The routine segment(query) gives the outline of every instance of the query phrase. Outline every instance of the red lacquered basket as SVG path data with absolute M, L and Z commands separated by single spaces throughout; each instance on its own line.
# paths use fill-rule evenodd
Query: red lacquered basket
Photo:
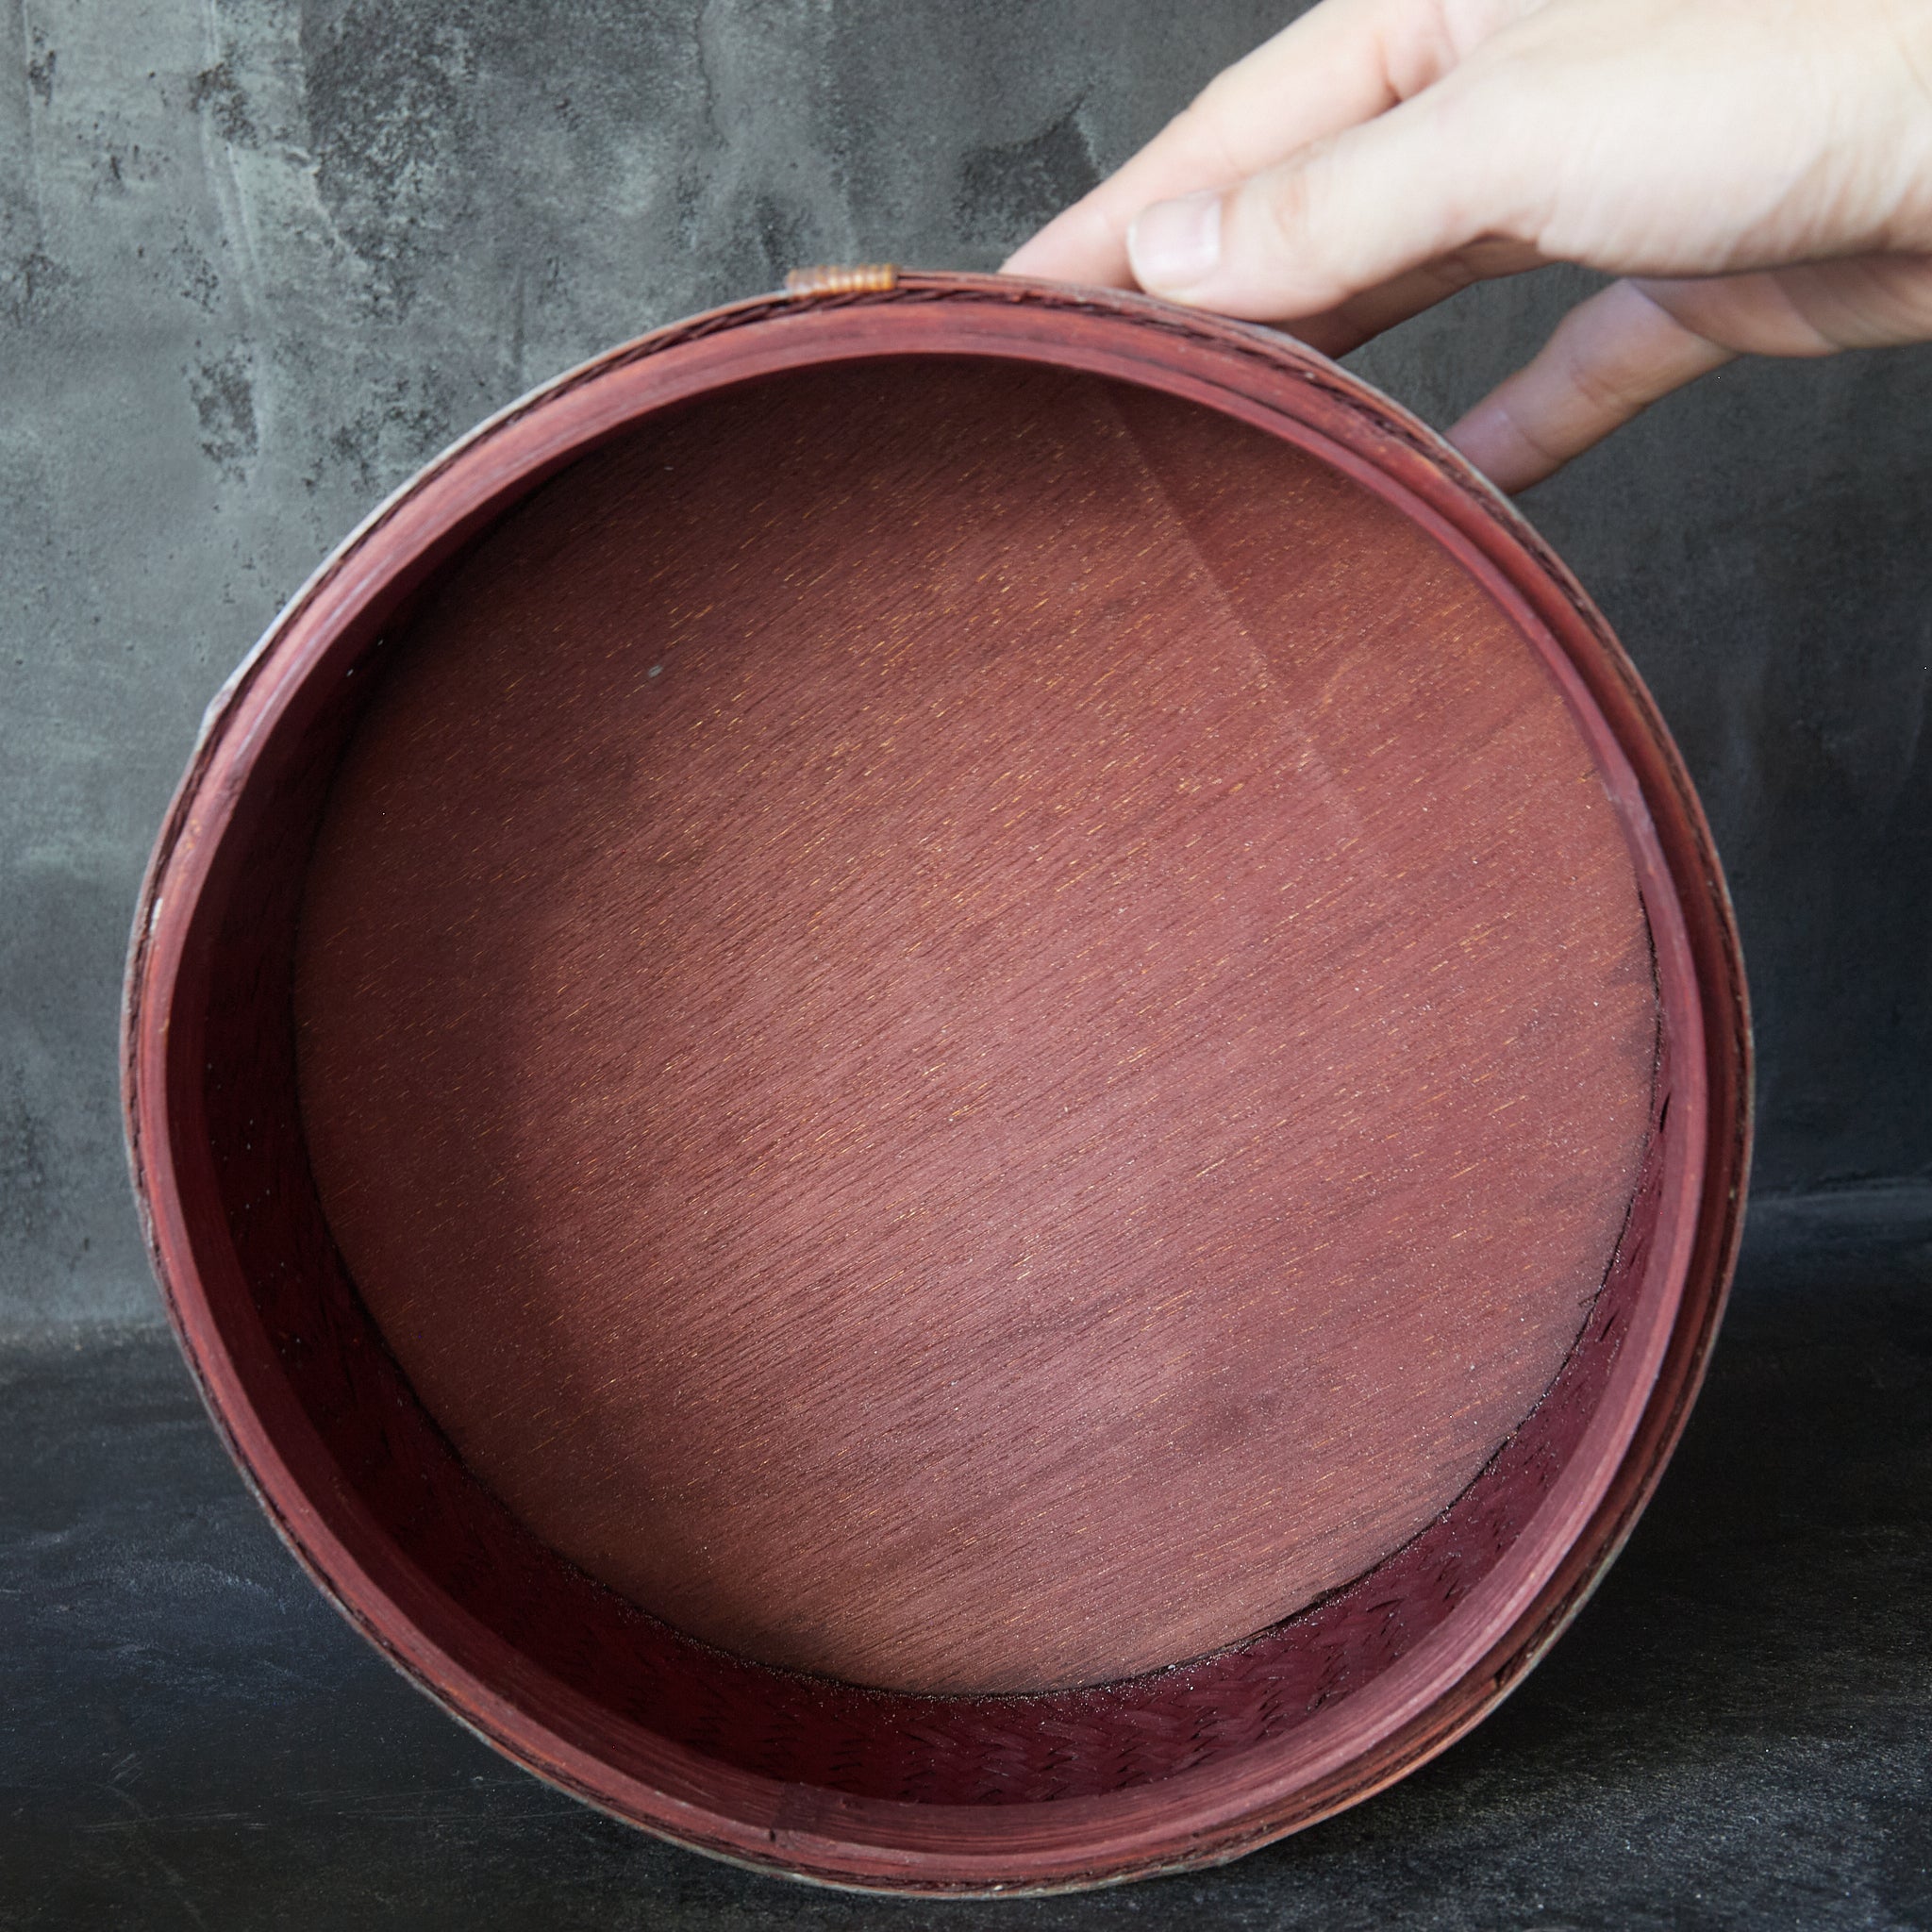
M 1507 506 L 1422 425 L 1295 342 L 1136 298 L 974 276 L 852 274 L 668 327 L 573 372 L 478 428 L 383 506 L 316 574 L 216 701 L 154 854 L 128 971 L 124 1068 L 133 1175 L 171 1316 L 218 1425 L 279 1530 L 322 1587 L 401 1670 L 514 1759 L 609 1812 L 709 1854 L 838 1886 L 956 1894 L 1064 1890 L 1217 1862 L 1345 1807 L 1433 1756 L 1496 1704 L 1575 1611 L 1653 1489 L 1696 1389 L 1736 1253 L 1749 1138 L 1746 992 L 1724 888 L 1692 787 L 1637 675 L 1576 584 Z

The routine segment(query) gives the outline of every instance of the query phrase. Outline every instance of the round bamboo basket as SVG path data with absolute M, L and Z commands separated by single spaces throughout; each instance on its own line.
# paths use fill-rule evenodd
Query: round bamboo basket
M 1135 298 L 974 276 L 843 272 L 662 330 L 577 369 L 484 425 L 394 495 L 316 573 L 216 700 L 153 857 L 129 965 L 124 1051 L 130 1157 L 157 1272 L 211 1414 L 278 1529 L 320 1585 L 400 1669 L 513 1759 L 608 1811 L 700 1851 L 838 1886 L 960 1894 L 1070 1889 L 1221 1861 L 1352 1804 L 1443 1749 L 1501 1699 L 1574 1614 L 1654 1488 L 1696 1389 L 1734 1258 L 1749 1149 L 1746 994 L 1724 883 L 1690 782 L 1638 675 L 1582 591 L 1524 523 L 1433 434 L 1344 371 L 1290 341 Z

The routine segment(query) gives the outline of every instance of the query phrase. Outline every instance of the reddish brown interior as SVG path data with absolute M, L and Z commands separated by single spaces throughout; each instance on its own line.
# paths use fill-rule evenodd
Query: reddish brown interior
M 422 597 L 413 613 L 388 612 L 381 624 L 388 641 L 377 647 L 374 624 L 363 669 L 257 771 L 251 848 L 238 843 L 224 928 L 205 958 L 208 975 L 207 1113 L 230 1232 L 291 1391 L 328 1441 L 345 1476 L 399 1546 L 457 1602 L 542 1668 L 643 1728 L 739 1766 L 789 1781 L 922 1802 L 1011 1803 L 1121 1790 L 1276 1735 L 1369 1679 L 1433 1626 L 1514 1540 L 1587 1423 L 1641 1275 L 1668 1116 L 1668 1078 L 1653 1077 L 1658 1035 L 1643 929 L 1626 858 L 1621 874 L 1603 857 L 1621 837 L 1552 688 L 1546 704 L 1525 683 L 1499 713 L 1485 709 L 1516 653 L 1538 679 L 1545 677 L 1504 621 L 1425 541 L 1350 485 L 1257 434 L 1191 407 L 1058 375 L 1023 376 L 997 366 L 900 363 L 889 375 L 865 367 L 700 405 L 669 425 L 656 425 L 552 483 Z M 1307 1544 L 1307 1524 L 1270 1543 L 1260 1517 L 1261 1556 L 1216 1570 L 1212 1547 L 1124 1531 L 1146 1495 L 1143 1455 L 1121 1455 L 1120 1442 L 1098 1440 L 1101 1459 L 1113 1453 L 1127 1478 L 1087 1498 L 1090 1509 L 1115 1511 L 1111 1548 L 1123 1554 L 1101 1573 L 993 1549 L 990 1560 L 932 1578 L 923 1613 L 872 1650 L 864 1611 L 878 1591 L 862 1574 L 816 1604 L 810 1626 L 839 1634 L 845 1652 L 806 1650 L 779 1631 L 750 1634 L 725 1613 L 770 1560 L 769 1525 L 753 1519 L 724 1569 L 694 1595 L 675 1591 L 701 1565 L 658 1575 L 626 1571 L 591 1532 L 610 1517 L 593 1462 L 559 1462 L 529 1450 L 533 1433 L 488 1375 L 490 1350 L 466 1354 L 449 1337 L 491 1333 L 491 1297 L 511 1295 L 475 1266 L 440 1281 L 444 1293 L 476 1283 L 480 1319 L 447 1330 L 439 1345 L 433 1322 L 412 1332 L 395 1284 L 421 1281 L 420 1271 L 354 1283 L 324 1213 L 295 1104 L 297 1036 L 291 992 L 304 896 L 326 808 L 336 834 L 324 833 L 322 891 L 356 904 L 357 863 L 373 850 L 353 814 L 397 807 L 395 787 L 422 763 L 440 728 L 475 744 L 475 717 L 448 710 L 435 677 L 467 648 L 476 665 L 473 691 L 506 662 L 501 650 L 538 630 L 546 612 L 559 626 L 612 608 L 608 572 L 620 555 L 607 525 L 591 526 L 617 505 L 632 537 L 675 521 L 678 507 L 649 492 L 665 460 L 712 464 L 708 487 L 754 498 L 754 476 L 792 518 L 837 478 L 862 473 L 867 450 L 899 451 L 891 464 L 875 461 L 878 542 L 868 581 L 883 613 L 906 609 L 906 582 L 888 567 L 904 557 L 908 497 L 929 519 L 950 498 L 955 525 L 973 525 L 971 489 L 1038 517 L 1056 503 L 1077 534 L 1081 515 L 1091 525 L 1079 548 L 1120 555 L 1093 540 L 1094 513 L 1066 497 L 1047 449 L 1100 451 L 1143 481 L 1125 508 L 1157 536 L 1186 538 L 1184 554 L 1137 581 L 1100 587 L 1118 608 L 1114 625 L 1075 640 L 1129 681 L 1150 641 L 1185 636 L 1190 648 L 1153 653 L 1170 680 L 1140 692 L 1137 717 L 1179 719 L 1226 750 L 1238 741 L 1245 771 L 1266 772 L 1280 761 L 1282 715 L 1255 686 L 1256 664 L 1327 694 L 1343 714 L 1394 724 L 1357 742 L 1360 771 L 1329 775 L 1329 800 L 1358 806 L 1399 770 L 1418 795 L 1456 803 L 1454 774 L 1507 768 L 1482 762 L 1493 751 L 1498 714 L 1527 773 L 1523 803 L 1499 811 L 1491 797 L 1463 795 L 1463 840 L 1488 827 L 1482 857 L 1506 868 L 1497 891 L 1523 909 L 1478 1001 L 1481 1024 L 1456 1038 L 1509 1041 L 1539 1024 L 1561 1048 L 1521 1060 L 1520 1092 L 1505 1096 L 1566 1123 L 1556 1148 L 1573 1157 L 1571 1191 L 1532 1204 L 1539 1234 L 1568 1205 L 1575 1237 L 1564 1261 L 1568 1273 L 1540 1293 L 1516 1296 L 1494 1352 L 1482 1359 L 1503 1375 L 1483 1378 L 1491 1407 L 1444 1406 L 1455 1426 L 1444 1442 L 1413 1427 L 1414 1389 L 1381 1388 L 1356 1419 L 1347 1452 L 1324 1469 L 1297 1466 L 1303 1483 L 1359 1467 L 1364 1490 L 1396 1497 L 1397 1517 L 1338 1507 L 1320 1526 L 1329 1538 L 1328 1569 L 1313 1574 L 1294 1562 Z M 1444 1209 L 1487 1233 L 1493 1265 L 1457 1273 L 1382 1230 L 1404 1264 L 1398 1289 L 1439 1300 L 1436 1326 L 1482 1324 L 1482 1286 L 1504 1255 L 1521 1271 L 1545 1252 L 1508 1232 L 1525 1222 L 1524 1204 L 1501 1186 Z M 428 1117 L 407 1112 L 408 1089 L 385 1097 L 375 1136 L 353 1077 L 354 1052 L 339 1045 L 333 1075 L 312 1054 L 302 1069 L 313 1115 L 319 1084 L 333 1078 L 340 1108 L 323 1130 L 352 1168 L 358 1146 L 405 1174 L 390 1204 L 430 1201 L 445 1218 L 450 1204 L 407 1163 Z M 921 1684 L 952 1688 L 955 1661 L 977 1674 L 969 1683 L 1072 1683 L 1041 1695 L 913 1695 L 767 1668 L 674 1631 L 558 1554 L 518 1519 L 561 1524 L 554 1538 L 688 1628 L 789 1663 L 858 1660 L 846 1674 L 925 1673 Z M 1218 1448 L 1201 1490 L 1240 1497 L 1269 1445 L 1247 1424 L 1270 1378 L 1283 1370 L 1269 1355 L 1267 1324 L 1234 1322 L 1220 1380 L 1208 1391 L 1241 1424 Z M 751 508 L 740 526 L 708 517 L 679 528 L 666 548 L 689 574 L 650 586 L 654 625 L 663 627 L 691 604 L 693 584 L 730 590 L 724 555 L 741 547 L 746 528 L 762 527 L 768 558 L 782 518 L 759 525 Z M 1206 837 L 1208 871 L 1239 902 L 1243 890 L 1258 902 L 1274 882 L 1239 857 L 1291 801 L 1266 796 L 1229 830 L 1154 813 L 1140 834 L 1154 842 Z M 1431 916 L 1453 922 L 1457 897 L 1436 882 L 1429 867 L 1454 849 L 1457 836 L 1420 844 L 1403 833 L 1404 814 L 1370 829 L 1384 873 L 1399 874 L 1406 855 L 1418 874 L 1410 891 L 1426 927 Z M 555 762 L 552 725 L 576 733 L 572 755 L 608 761 L 614 751 L 591 726 L 607 715 L 614 685 L 580 686 L 556 717 L 533 706 L 528 741 L 516 750 Z M 839 1368 L 859 1332 L 859 1316 L 807 1310 L 818 1350 L 813 1385 L 828 1389 L 833 1406 L 809 1417 L 811 1430 L 855 1412 Z M 837 740 L 858 679 L 880 667 L 863 658 L 819 671 L 795 708 L 822 744 Z M 1214 1230 L 1247 1241 L 1223 1303 L 1196 1286 L 1189 1315 L 1223 1322 L 1252 1301 L 1252 1284 L 1281 1259 L 1237 1217 Z M 1079 1353 L 1113 1307 L 1081 1304 L 1070 1341 L 1074 1352 L 1047 1363 L 1055 1375 L 1102 1374 L 1124 1355 L 1118 1336 L 1097 1356 Z M 1614 1025 L 1549 1010 L 1559 953 L 1590 1001 L 1641 992 Z M 698 713 L 714 717 L 720 694 L 742 686 L 748 666 L 711 655 L 696 630 L 675 641 L 700 659 Z M 1175 1057 L 1184 1078 L 1151 1105 L 1192 1104 L 1206 1132 L 1242 1110 L 1224 1106 L 1199 1070 L 1205 1062 Z M 975 725 L 984 741 L 1010 739 L 1037 714 L 1065 733 L 1022 679 Z M 866 945 L 901 941 L 917 909 L 872 908 L 848 926 L 841 960 L 850 969 Z M 525 974 L 538 956 L 541 921 L 512 917 L 465 970 L 510 956 Z M 1352 627 L 1374 650 L 1268 663 L 1268 641 L 1280 636 L 1330 638 Z M 648 1457 L 676 1451 L 677 1439 L 637 1437 L 605 1458 L 623 1476 L 617 1492 L 626 1507 L 644 1493 L 635 1471 Z M 1068 629 L 1059 610 L 1031 624 L 1024 596 L 1015 598 L 1008 656 L 1050 648 Z M 1389 1028 L 1393 1043 L 1368 1108 L 1393 1133 L 1402 1117 L 1385 1084 L 1405 1076 L 1415 1041 Z M 377 914 L 382 892 L 402 891 L 414 904 L 436 880 L 423 866 L 384 874 L 378 858 L 361 873 Z M 448 767 L 453 809 L 470 811 L 507 780 L 458 759 Z M 793 1565 L 772 1600 L 781 1615 L 798 1592 L 853 1574 L 850 1564 Z M 543 1277 L 554 1285 L 542 1314 L 584 1309 L 585 1328 L 608 1331 L 609 1308 L 569 1294 L 567 1271 Z M 1217 1630 L 1146 1607 L 1234 1600 L 1233 1621 Z M 809 1512 L 826 1486 L 806 1458 L 777 1503 Z M 714 1359 L 738 1364 L 757 1330 L 742 1318 L 705 1342 Z M 1004 1604 L 1042 1612 L 989 1648 L 976 1632 Z M 1097 1253 L 1119 1270 L 1123 1257 L 1103 1237 L 1074 1244 L 1061 1279 L 1074 1280 Z M 1014 1493 L 1053 1456 L 1036 1447 L 1008 1467 L 992 1496 Z M 872 1471 L 868 1507 L 884 1498 L 909 1506 L 903 1466 Z M 605 664 L 654 640 L 623 626 L 594 636 Z M 1228 930 L 1189 928 L 1186 966 L 1199 981 L 1202 948 L 1227 950 Z M 686 1430 L 704 1462 L 731 1470 L 732 1438 Z M 694 971 L 715 974 L 721 957 L 690 919 L 686 948 Z M 1096 1660 L 1129 1657 L 1143 1668 L 1108 1684 L 1079 1688 Z M 1371 1299 L 1341 1309 L 1343 1330 L 1371 1330 L 1391 1303 Z M 338 950 L 328 967 L 366 990 L 372 958 Z M 1131 920 L 1177 898 L 1158 877 L 1127 905 Z M 796 640 L 795 613 L 763 607 L 764 636 Z M 1091 946 L 1097 922 L 1121 914 L 1095 899 L 1081 910 L 1078 937 Z M 1198 1191 L 1177 1203 L 1181 1225 L 1198 1225 L 1213 1203 Z M 1624 1081 L 1601 1106 L 1574 1106 L 1571 1090 Z M 1338 1231 L 1375 1219 L 1372 1201 L 1344 1201 Z M 1118 1001 L 1080 1017 L 1091 1037 L 1119 1021 Z M 682 1198 L 697 1198 L 708 1177 L 702 1160 L 680 1176 Z M 1255 1636 L 1254 1604 L 1296 1611 Z M 310 1026 L 326 1029 L 332 1010 L 324 972 Z M 728 1495 L 699 1500 L 728 1533 L 733 1527 Z M 1420 1177 L 1441 1181 L 1440 1150 L 1424 1149 Z M 382 1270 L 381 1242 L 364 1224 L 350 1241 L 365 1242 Z M 1387 987 L 1370 987 L 1362 1014 L 1390 1004 Z M 1248 1201 L 1269 1176 L 1266 1160 L 1252 1162 Z M 1429 767 L 1428 744 L 1447 740 L 1455 756 Z M 825 795 L 821 771 L 790 804 Z M 337 1188 L 346 1200 L 375 1171 L 351 1174 Z M 980 557 L 974 585 L 1011 560 Z M 1246 1639 L 1194 1663 L 1180 1660 L 1231 1638 Z M 1351 1175 L 1338 1161 L 1324 1172 L 1337 1192 Z M 867 562 L 863 542 L 847 531 L 842 553 Z M 963 448 L 948 453 L 944 436 L 974 425 Z M 665 1546 L 660 1533 L 634 1541 L 647 1557 Z M 1046 1035 L 1023 1037 L 1014 1048 L 1038 1056 Z M 840 1042 L 849 1053 L 864 1031 L 848 1021 Z M 1124 512 L 1119 495 L 1101 507 L 1116 529 Z M 1399 1357 L 1396 1368 L 1431 1361 L 1426 1348 Z M 677 1312 L 702 1311 L 703 1295 L 689 1290 Z M 478 1010 L 485 1014 L 504 989 L 486 983 Z M 669 1096 L 688 1113 L 703 1087 Z M 569 1505 L 588 1495 L 591 1517 L 572 1521 Z M 627 721 L 625 741 L 650 745 L 636 720 Z M 941 499 L 917 499 L 937 470 Z M 1257 990 L 1277 1001 L 1293 975 Z M 780 874 L 767 897 L 804 886 Z M 1153 1290 L 1131 1277 L 1142 1315 Z M 1464 662 L 1470 675 L 1444 680 L 1441 667 Z M 1517 828 L 1518 845 L 1497 842 L 1496 828 Z M 707 503 L 701 479 L 680 504 Z M 451 1015 L 476 1036 L 476 1012 Z M 1364 570 L 1368 553 L 1380 552 L 1381 573 Z M 359 928 L 355 918 L 337 920 L 338 936 Z M 1244 641 L 1249 656 L 1229 656 L 1229 640 Z M 560 1118 L 558 1093 L 538 1105 Z M 407 957 L 378 949 L 378 967 Z M 452 891 L 474 891 L 475 880 L 452 880 Z M 1245 1108 L 1269 1097 L 1241 1090 Z M 536 1362 L 540 1387 L 555 1362 Z M 1048 1452 L 1068 1446 L 1046 1430 Z M 741 620 L 733 636 L 760 634 Z

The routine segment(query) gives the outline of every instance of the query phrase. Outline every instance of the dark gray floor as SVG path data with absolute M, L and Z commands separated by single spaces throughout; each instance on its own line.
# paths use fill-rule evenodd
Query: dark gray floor
M 14 1357 L 0 1373 L 0 1926 L 14 1927 L 1371 1927 L 1932 1926 L 1932 1226 L 1908 1200 L 1868 1196 L 1762 1213 L 1709 1386 L 1659 1498 L 1594 1603 L 1524 1690 L 1476 1735 L 1390 1795 L 1219 1873 L 1073 1898 L 988 1905 L 896 1904 L 812 1891 L 713 1865 L 606 1821 L 504 1764 L 394 1676 L 327 1608 L 281 1550 L 224 1459 L 170 1345 L 148 1338 Z

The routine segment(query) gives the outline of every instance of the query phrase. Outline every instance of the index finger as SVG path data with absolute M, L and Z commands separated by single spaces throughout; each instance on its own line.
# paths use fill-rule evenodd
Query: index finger
M 1048 224 L 1007 260 L 1005 271 L 1100 286 L 1135 287 L 1126 237 L 1134 221 L 1149 205 L 1209 188 L 1224 187 L 1269 168 L 1308 143 L 1376 116 L 1428 83 L 1455 60 L 1439 0 L 1321 0 L 1319 4 L 1216 78 L 1152 141 L 1104 182 Z

